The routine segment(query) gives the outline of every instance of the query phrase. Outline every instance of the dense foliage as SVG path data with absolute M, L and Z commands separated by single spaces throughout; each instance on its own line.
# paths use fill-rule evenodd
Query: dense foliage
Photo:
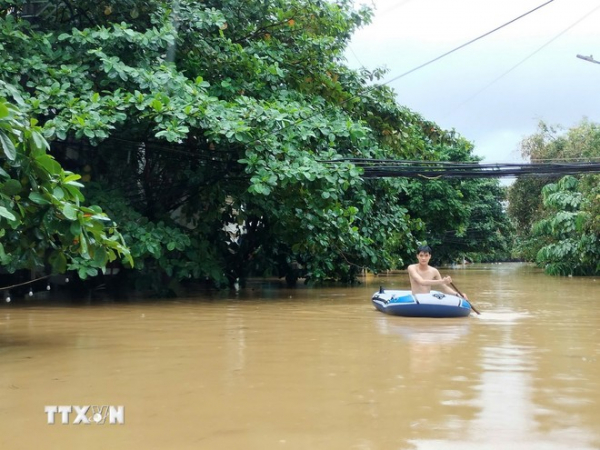
M 592 199 L 583 195 L 579 180 L 571 176 L 566 176 L 557 183 L 546 185 L 542 190 L 544 206 L 550 214 L 534 224 L 533 233 L 542 242 L 542 246 L 537 255 L 537 262 L 544 267 L 549 274 L 558 275 L 594 275 L 600 273 L 600 237 L 597 216 L 594 223 L 594 218 L 592 210 Z M 598 197 L 600 193 L 598 186 L 598 176 L 593 191 L 596 214 L 598 210 Z
M 516 248 L 517 254 L 525 259 L 535 261 L 549 273 L 556 275 L 597 275 L 600 271 L 600 242 L 598 238 L 600 234 L 600 177 L 596 175 L 534 178 L 526 177 L 519 178 L 510 188 L 508 213 L 517 226 L 519 244 Z M 522 142 L 522 154 L 533 162 L 544 163 L 594 160 L 600 157 L 600 125 L 585 120 L 567 131 L 540 123 L 537 132 Z
M 446 132 L 397 104 L 393 90 L 378 83 L 384 72 L 353 71 L 344 66 L 343 53 L 353 32 L 371 19 L 369 8 L 355 9 L 352 0 L 263 0 L 147 1 L 116 0 L 109 2 L 65 0 L 44 4 L 14 0 L 0 0 L 0 51 L 6 56 L 0 69 L 0 96 L 11 98 L 16 89 L 25 112 L 38 120 L 46 137 L 51 141 L 52 154 L 68 169 L 81 174 L 88 198 L 101 205 L 118 224 L 137 267 L 122 274 L 135 275 L 140 287 L 161 286 L 187 279 L 208 279 L 220 285 L 253 275 L 286 276 L 291 283 L 297 278 L 352 280 L 365 267 L 375 271 L 404 265 L 419 239 L 443 246 L 450 235 L 453 244 L 441 253 L 446 261 L 456 259 L 470 252 L 493 252 L 504 247 L 498 207 L 501 194 L 495 182 L 419 182 L 403 179 L 363 180 L 359 169 L 342 158 L 385 158 L 458 161 L 473 160 L 472 146 L 455 132 Z
M 0 149 L 3 163 L 0 167 L 0 261 L 4 270 L 10 273 L 23 269 L 43 271 L 46 265 L 50 265 L 53 272 L 60 273 L 70 270 L 76 270 L 81 278 L 94 276 L 110 262 L 122 257 L 130 266 L 133 262 L 122 237 L 108 216 L 97 205 L 83 206 L 84 197 L 81 192 L 80 175 L 64 170 L 48 152 L 48 143 L 41 134 L 35 120 L 30 123 L 15 106 L 0 98 Z

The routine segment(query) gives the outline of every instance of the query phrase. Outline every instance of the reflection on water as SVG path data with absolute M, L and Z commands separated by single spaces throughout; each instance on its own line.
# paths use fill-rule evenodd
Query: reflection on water
M 384 449 L 600 449 L 600 370 L 600 308 L 597 279 L 552 279 L 527 265 L 472 265 L 465 268 L 445 269 L 483 314 L 459 319 L 423 319 L 388 316 L 375 310 L 369 299 L 381 283 L 388 289 L 407 288 L 406 274 L 368 279 L 359 287 L 285 289 L 275 282 L 253 284 L 241 292 L 202 294 L 178 302 L 102 303 L 82 307 L 36 304 L 23 307 L 13 304 L 0 307 L 0 449 L 54 448 L 119 449 Z M 125 425 L 47 425 L 44 405 L 125 405 Z

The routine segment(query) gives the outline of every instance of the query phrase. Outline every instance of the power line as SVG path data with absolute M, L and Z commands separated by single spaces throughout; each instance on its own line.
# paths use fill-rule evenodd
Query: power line
M 360 60 L 358 56 L 354 51 L 350 45 L 348 45 L 348 48 L 353 55 L 356 59 L 362 68 L 364 68 L 365 67 L 363 63 Z
M 410 161 L 345 158 L 337 160 L 322 161 L 322 162 L 332 164 L 343 162 L 349 162 L 363 169 L 363 178 L 394 178 L 398 177 L 431 179 L 452 178 L 462 179 L 471 178 L 498 178 L 528 175 L 535 176 L 560 175 L 574 175 L 600 173 L 600 162 L 594 162 L 538 164 L 533 163 L 513 164 L 496 164 L 462 163 L 443 161 Z
M 575 22 L 530 54 L 482 88 L 454 108 L 455 111 L 467 103 L 501 79 L 532 57 L 557 39 L 585 19 L 590 15 L 600 8 L 598 5 Z M 579 58 L 589 60 L 588 57 L 581 57 L 581 55 L 577 55 Z M 600 62 L 591 60 L 594 62 L 600 63 Z M 448 113 L 447 116 L 452 113 Z
M 555 162 L 559 161 L 564 162 L 591 162 L 596 161 L 600 162 L 600 156 L 590 156 L 588 157 L 579 157 L 557 158 L 531 158 L 535 163 L 542 162 Z
M 439 60 L 471 44 L 483 38 L 488 36 L 497 31 L 511 24 L 532 13 L 553 2 L 555 0 L 550 0 L 545 3 L 540 5 L 525 13 L 493 29 L 441 55 L 418 66 L 383 83 L 385 85 L 404 77 Z

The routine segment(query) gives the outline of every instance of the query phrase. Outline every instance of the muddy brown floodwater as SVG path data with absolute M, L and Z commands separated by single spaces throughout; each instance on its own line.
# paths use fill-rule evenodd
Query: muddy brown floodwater
M 175 449 L 313 450 L 472 449 L 583 450 L 600 448 L 600 278 L 554 278 L 524 264 L 478 265 L 440 270 L 452 276 L 457 287 L 467 293 L 482 315 L 455 319 L 402 318 L 384 315 L 373 308 L 369 298 L 380 285 L 401 290 L 407 287 L 406 273 L 368 278 L 358 287 L 309 288 L 287 289 L 277 282 L 255 281 L 244 291 L 206 294 L 173 301 L 100 302 L 77 306 L 55 302 L 0 305 L 0 449 Z M 53 425 L 45 408 L 71 407 L 72 413 L 55 413 Z M 73 407 L 90 407 L 81 418 Z M 113 424 L 105 409 L 113 406 Z

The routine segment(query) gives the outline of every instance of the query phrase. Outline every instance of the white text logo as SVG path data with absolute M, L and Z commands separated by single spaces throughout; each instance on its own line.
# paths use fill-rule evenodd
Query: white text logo
M 81 406 L 70 405 L 64 406 L 48 405 L 44 409 L 47 415 L 47 424 L 53 424 L 58 420 L 63 424 L 103 424 L 107 422 L 110 424 L 124 424 L 124 406 L 95 405 Z

